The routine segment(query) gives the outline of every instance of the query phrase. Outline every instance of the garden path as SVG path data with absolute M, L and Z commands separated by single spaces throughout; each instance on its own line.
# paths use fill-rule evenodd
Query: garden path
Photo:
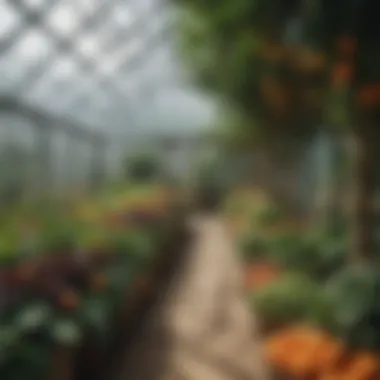
M 241 269 L 226 227 L 220 218 L 213 216 L 195 217 L 191 224 L 196 236 L 190 250 L 187 262 L 176 275 L 162 300 L 154 309 L 140 338 L 126 358 L 125 367 L 120 380 L 267 380 L 268 376 L 259 351 L 257 332 L 245 302 L 243 293 Z

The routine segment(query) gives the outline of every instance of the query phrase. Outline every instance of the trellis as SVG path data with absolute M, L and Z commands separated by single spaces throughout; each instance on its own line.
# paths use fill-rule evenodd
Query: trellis
M 52 195 L 59 174 L 53 167 L 53 160 L 55 153 L 54 138 L 61 134 L 62 145 L 65 139 L 66 150 L 63 156 L 66 177 L 70 177 L 70 169 L 76 169 L 84 160 L 88 168 L 79 176 L 82 183 L 78 183 L 73 179 L 65 181 L 65 186 L 59 186 L 59 192 L 69 193 L 97 188 L 107 179 L 107 155 L 115 148 L 114 141 L 120 144 L 120 136 L 113 135 L 112 123 L 121 126 L 128 125 L 130 114 L 129 96 L 123 86 L 149 58 L 153 51 L 169 38 L 170 29 L 170 10 L 164 0 L 140 1 L 136 2 L 136 7 L 146 4 L 134 21 L 124 19 L 117 28 L 113 23 L 113 16 L 121 16 L 130 2 L 122 0 L 99 1 L 95 0 L 79 0 L 71 3 L 71 9 L 82 16 L 79 25 L 69 32 L 62 33 L 49 21 L 49 17 L 63 4 L 70 5 L 66 0 L 5 0 L 5 5 L 17 15 L 20 21 L 6 36 L 0 36 L 0 59 L 6 57 L 19 42 L 31 30 L 38 30 L 52 42 L 53 48 L 45 59 L 27 70 L 21 81 L 3 94 L 0 98 L 0 117 L 7 116 L 7 122 L 2 124 L 2 129 L 15 130 L 14 123 L 9 121 L 13 118 L 28 124 L 34 141 L 33 152 L 34 171 L 30 182 L 25 181 L 28 195 Z M 90 79 L 87 87 L 78 89 L 76 96 L 71 96 L 65 107 L 58 112 L 35 101 L 35 90 L 42 82 L 48 80 L 50 70 L 62 60 L 68 58 Z M 102 92 L 110 105 L 100 118 L 92 123 L 80 117 L 81 111 L 87 107 L 95 106 L 92 94 Z M 109 31 L 99 48 L 100 54 L 93 56 L 85 53 L 78 48 L 78 42 L 92 34 L 94 38 L 103 27 Z M 152 93 L 158 87 L 158 83 L 147 83 L 147 88 Z M 138 44 L 140 38 L 140 48 L 133 50 L 130 43 L 134 41 Z M 78 157 L 85 149 L 89 150 L 87 159 Z M 141 92 L 132 96 L 138 96 L 145 92 L 140 83 Z M 0 143 L 6 144 L 5 140 L 0 138 Z M 115 113 L 119 113 L 119 119 L 115 118 Z

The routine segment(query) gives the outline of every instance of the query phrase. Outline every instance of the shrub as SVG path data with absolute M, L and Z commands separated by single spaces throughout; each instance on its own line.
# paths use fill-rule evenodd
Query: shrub
M 282 266 L 287 269 L 306 273 L 318 279 L 324 279 L 328 277 L 337 270 L 341 268 L 344 263 L 348 247 L 348 240 L 346 235 L 335 235 L 325 231 L 314 230 L 305 235 L 292 233 L 287 233 L 267 239 L 266 245 L 266 249 L 269 253 L 269 257 Z
M 280 326 L 291 323 L 309 320 L 317 323 L 323 317 L 328 314 L 328 308 L 329 304 L 325 298 L 323 290 L 317 283 L 313 281 L 307 276 L 293 273 L 285 275 L 267 286 L 254 292 L 251 299 L 252 305 L 263 320 L 271 325 Z
M 277 222 L 281 219 L 283 215 L 282 211 L 280 207 L 274 203 L 270 202 L 264 202 L 258 209 L 255 215 L 256 223 L 260 226 L 264 227 L 272 225 Z
M 239 241 L 239 251 L 244 262 L 248 263 L 257 260 L 265 259 L 268 256 L 266 243 L 265 239 L 264 239 L 257 235 L 252 233 L 248 233 L 241 237 Z
M 138 182 L 142 182 L 149 181 L 153 180 L 157 178 L 160 172 L 160 167 L 158 161 L 154 156 L 146 155 L 140 155 L 142 156 L 137 156 L 127 160 L 126 165 L 127 176 L 130 180 Z
M 333 306 L 334 326 L 334 332 L 347 341 L 350 346 L 371 349 L 380 350 L 380 280 L 377 266 L 367 266 L 363 265 L 359 266 L 346 268 L 335 275 L 328 283 L 325 290 L 330 299 Z

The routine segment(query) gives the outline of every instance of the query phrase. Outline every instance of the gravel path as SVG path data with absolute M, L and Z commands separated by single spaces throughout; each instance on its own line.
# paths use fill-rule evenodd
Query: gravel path
M 268 380 L 257 344 L 258 339 L 252 319 L 245 304 L 242 290 L 241 271 L 232 244 L 225 227 L 217 217 L 202 216 L 191 221 L 196 235 L 195 241 L 190 249 L 189 259 L 171 283 L 169 290 L 160 304 L 155 307 L 140 340 L 133 346 L 133 351 L 126 356 L 125 369 L 120 380 Z

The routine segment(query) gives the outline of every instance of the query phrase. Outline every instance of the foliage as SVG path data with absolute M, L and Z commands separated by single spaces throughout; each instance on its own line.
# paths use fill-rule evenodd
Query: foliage
M 45 372 L 50 366 L 50 353 L 53 345 L 78 346 L 89 333 L 101 343 L 110 338 L 113 315 L 124 301 L 126 292 L 133 291 L 136 282 L 142 274 L 150 274 L 159 249 L 173 235 L 173 220 L 168 218 L 174 209 L 174 198 L 170 200 L 165 189 L 155 187 L 155 191 L 145 189 L 139 192 L 128 191 L 117 196 L 113 194 L 113 202 L 104 199 L 87 201 L 79 206 L 63 209 L 53 208 L 22 210 L 7 228 L 0 232 L 0 282 L 2 293 L 0 299 L 0 376 L 6 378 L 17 377 L 22 363 L 27 363 L 28 378 L 46 378 Z M 32 349 L 36 355 L 25 356 Z
M 378 83 L 380 79 L 378 46 L 380 35 L 376 26 L 377 3 L 373 0 L 363 1 L 350 0 L 346 2 L 339 0 L 294 1 L 234 0 L 202 2 L 195 0 L 176 0 L 183 11 L 183 47 L 187 54 L 186 59 L 199 81 L 225 103 L 229 103 L 245 122 L 241 124 L 247 126 L 244 135 L 260 136 L 261 140 L 285 147 L 289 140 L 310 141 L 318 130 L 326 127 L 340 134 L 352 133 L 359 152 L 356 176 L 358 192 L 354 215 L 357 225 L 366 224 L 367 228 L 358 229 L 357 240 L 362 252 L 352 252 L 356 256 L 367 257 L 373 252 L 373 222 L 361 208 L 375 196 L 376 145 L 378 140 L 378 129 L 380 101 Z M 267 144 L 267 151 L 278 151 L 272 144 Z
M 240 241 L 240 251 L 244 261 L 248 262 L 252 260 L 264 258 L 275 263 L 288 270 L 305 273 L 317 279 L 324 279 L 328 277 L 343 266 L 347 255 L 348 247 L 348 237 L 345 229 L 341 228 L 324 227 L 324 228 L 313 229 L 306 233 L 296 232 L 280 232 L 271 236 L 267 237 L 261 235 L 257 232 L 248 232 Z
M 301 321 L 312 321 L 318 322 L 328 314 L 329 305 L 320 286 L 305 275 L 297 273 L 289 273 L 285 274 L 276 281 L 271 283 L 264 287 L 253 292 L 251 300 L 252 306 L 258 313 L 261 319 L 270 325 L 278 326 L 282 326 Z
M 264 204 L 270 203 L 266 194 L 261 191 L 257 189 L 246 188 L 242 187 L 230 192 L 224 203 L 224 210 L 228 217 L 232 218 L 236 217 L 240 217 L 246 219 L 251 223 L 251 219 L 256 217 L 256 211 Z
M 245 263 L 250 263 L 257 260 L 268 258 L 267 246 L 265 240 L 259 236 L 253 233 L 249 233 L 240 238 L 239 241 L 238 248 L 242 258 Z
M 139 155 L 134 157 L 127 160 L 126 163 L 126 167 L 127 177 L 132 181 L 139 182 L 143 182 L 150 181 L 156 179 L 160 173 L 161 168 L 156 157 L 148 155 Z
M 380 279 L 377 265 L 375 266 L 359 266 L 346 268 L 335 275 L 327 285 L 326 290 L 326 294 L 330 297 L 333 307 L 333 313 L 335 320 L 335 333 L 342 338 L 351 346 L 355 348 L 359 347 L 365 349 L 380 350 L 380 318 L 379 299 Z
M 210 152 L 212 153 L 201 157 L 196 178 L 196 190 L 199 201 L 206 206 L 210 205 L 211 206 L 218 204 L 228 184 L 228 169 L 227 171 L 225 165 L 218 153 Z
M 233 108 L 241 117 L 244 135 L 270 139 L 281 136 L 282 140 L 294 135 L 307 137 L 314 132 L 314 124 L 318 122 L 320 109 L 314 105 L 323 97 L 323 80 L 317 82 L 312 74 L 306 77 L 305 85 L 298 85 L 304 78 L 304 73 L 294 67 L 293 61 L 298 51 L 292 51 L 292 46 L 279 36 L 287 35 L 303 5 L 299 1 L 283 2 L 277 1 L 269 3 L 263 0 L 251 1 L 244 0 L 234 1 L 230 0 L 206 5 L 194 0 L 177 0 L 183 10 L 180 22 L 181 48 L 185 59 L 200 84 L 214 93 Z
M 271 257 L 281 265 L 286 268 L 310 274 L 318 278 L 323 278 L 327 275 L 335 270 L 337 266 L 342 265 L 346 254 L 345 247 L 341 247 L 339 242 L 331 241 L 325 237 L 315 239 L 314 237 L 292 234 L 278 237 L 268 242 L 269 246 L 269 250 Z
M 261 204 L 261 205 L 262 206 L 257 209 L 257 213 L 254 215 L 255 223 L 259 226 L 264 228 L 268 226 L 273 225 L 277 222 L 279 222 L 284 215 L 283 211 L 280 206 L 276 204 L 273 202 L 266 202 Z
M 380 325 L 379 295 L 380 283 L 378 270 L 377 266 L 359 266 L 345 268 L 338 272 L 325 284 L 319 284 L 303 274 L 287 274 L 276 281 L 256 290 L 252 297 L 253 306 L 264 320 L 276 326 L 288 325 L 295 322 L 308 322 L 317 325 L 345 342 L 348 348 L 355 350 L 367 350 L 379 352 L 380 348 L 380 337 L 379 333 Z

